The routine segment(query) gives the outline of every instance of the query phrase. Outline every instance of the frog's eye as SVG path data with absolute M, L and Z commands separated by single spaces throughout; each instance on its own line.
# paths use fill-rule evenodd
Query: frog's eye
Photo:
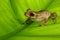
M 34 14 L 32 13 L 30 13 L 30 16 L 34 16 Z

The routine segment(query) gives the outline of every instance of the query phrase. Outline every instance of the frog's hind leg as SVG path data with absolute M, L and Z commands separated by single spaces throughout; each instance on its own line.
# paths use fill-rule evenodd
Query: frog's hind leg
M 52 21 L 53 19 L 54 25 L 56 23 L 57 15 L 56 13 L 52 13 L 51 15 Z
M 44 21 L 44 25 L 48 25 L 48 19 L 45 18 Z
M 48 25 L 48 19 L 44 18 L 44 19 L 40 25 L 41 26 Z

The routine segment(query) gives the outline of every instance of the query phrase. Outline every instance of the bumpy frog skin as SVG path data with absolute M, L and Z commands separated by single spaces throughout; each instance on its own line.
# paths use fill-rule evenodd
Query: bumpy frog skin
M 45 24 L 43 25 L 46 25 L 48 24 L 48 19 L 51 18 L 52 18 L 52 19 L 55 25 L 56 21 L 57 15 L 56 13 L 51 13 L 51 12 L 47 10 L 43 10 L 36 12 L 35 12 L 30 9 L 28 9 L 25 14 L 25 16 L 29 17 L 28 18 L 25 23 L 28 24 L 30 19 L 32 21 L 34 22 L 39 21 L 44 21 L 44 23 L 42 24 L 41 25 Z

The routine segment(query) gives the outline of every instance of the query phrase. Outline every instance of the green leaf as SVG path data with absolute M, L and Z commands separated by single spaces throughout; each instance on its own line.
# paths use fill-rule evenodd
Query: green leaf
M 49 40 L 53 39 L 51 40 L 55 39 L 54 40 L 58 39 L 56 40 L 60 39 L 59 36 L 60 38 L 60 0 L 0 0 L 0 39 L 3 40 L 47 40 L 45 39 Z M 52 12 L 56 12 L 58 16 L 57 19 L 57 23 L 55 24 L 54 25 L 51 19 L 49 21 L 49 25 L 40 27 L 38 25 L 41 23 L 39 22 L 35 22 L 30 25 L 26 26 L 23 24 L 22 23 L 28 18 L 24 15 L 25 13 L 28 8 L 29 8 L 35 11 L 44 10 L 48 10 Z

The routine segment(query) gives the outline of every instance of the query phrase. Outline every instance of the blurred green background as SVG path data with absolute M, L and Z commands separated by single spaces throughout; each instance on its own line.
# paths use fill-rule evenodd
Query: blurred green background
M 0 40 L 60 40 L 60 0 L 0 0 Z M 28 18 L 24 15 L 26 11 L 28 8 L 29 10 L 29 8 L 33 10 L 34 11 L 44 10 L 48 10 L 52 12 L 56 12 L 58 16 L 57 19 L 57 23 L 55 24 L 54 25 L 51 19 L 49 21 L 49 25 L 41 27 L 37 26 L 39 25 L 39 22 L 35 22 L 27 26 L 26 26 L 23 24 L 21 24 L 25 22 L 24 21 Z

